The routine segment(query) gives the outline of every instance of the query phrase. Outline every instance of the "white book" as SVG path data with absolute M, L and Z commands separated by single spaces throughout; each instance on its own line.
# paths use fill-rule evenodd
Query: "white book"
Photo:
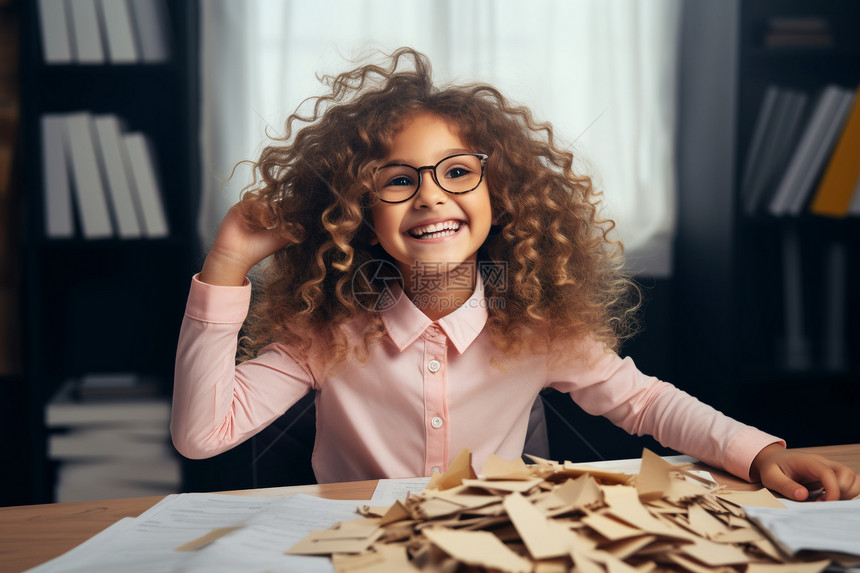
M 118 234 L 119 238 L 138 238 L 143 235 L 131 189 L 130 179 L 122 153 L 122 137 L 119 118 L 111 114 L 93 116 L 93 120 L 98 142 L 99 154 Z
M 780 182 L 788 166 L 799 139 L 803 131 L 808 97 L 806 93 L 791 91 L 787 112 L 783 120 L 785 125 L 780 130 L 773 144 L 774 149 L 772 155 L 765 182 L 765 189 L 761 201 L 760 208 L 765 209 L 776 191 L 776 187 Z
M 162 63 L 170 59 L 169 22 L 167 7 L 164 0 L 130 0 L 142 61 L 149 63 Z
M 77 460 L 92 459 L 147 459 L 156 463 L 161 459 L 170 459 L 171 450 L 166 426 L 160 428 L 160 435 L 151 437 L 142 437 L 126 434 L 121 426 L 114 428 L 107 427 L 75 428 L 65 433 L 48 436 L 48 455 L 51 460 L 73 459 Z
M 95 0 L 68 0 L 70 9 L 74 44 L 78 63 L 87 64 L 100 64 L 105 62 L 105 58 Z
M 798 216 L 805 208 L 809 201 L 811 195 L 815 189 L 815 184 L 820 178 L 828 160 L 831 156 L 853 106 L 855 93 L 847 90 L 842 94 L 835 111 L 823 134 L 821 145 L 815 150 L 810 162 L 809 169 L 803 173 L 803 177 L 799 183 L 797 190 L 792 196 L 786 212 L 790 215 Z
M 109 426 L 131 429 L 145 427 L 155 427 L 166 428 L 170 420 L 171 404 L 170 399 L 152 396 L 109 399 L 75 399 L 73 383 L 66 383 L 48 403 L 45 408 L 45 423 L 48 428 L 72 427 L 79 428 L 91 428 Z
M 154 158 L 148 141 L 145 135 L 141 133 L 125 133 L 123 139 L 126 153 L 127 163 L 140 208 L 144 231 L 147 237 L 154 238 L 166 237 L 169 232 L 155 167 Z
M 769 185 L 773 179 L 772 175 L 777 167 L 776 162 L 780 142 L 784 136 L 788 125 L 787 118 L 792 111 L 795 99 L 795 94 L 788 90 L 777 88 L 775 92 L 773 106 L 769 113 L 760 152 L 753 166 L 745 172 L 742 187 L 742 194 L 744 210 L 748 215 L 752 215 L 759 209 L 767 194 Z M 763 109 L 762 114 L 767 112 Z
M 69 113 L 66 118 L 68 152 L 71 160 L 71 171 L 78 211 L 84 237 L 91 239 L 107 238 L 112 236 L 113 231 L 110 219 L 104 187 L 99 169 L 94 141 L 92 116 L 87 112 Z
M 111 63 L 118 64 L 130 64 L 138 61 L 138 51 L 133 29 L 133 23 L 129 5 L 127 0 L 99 0 L 99 7 L 102 14 L 108 52 Z
M 797 146 L 773 197 L 768 206 L 768 212 L 772 215 L 777 216 L 786 215 L 795 194 L 799 192 L 806 173 L 810 170 L 818 150 L 824 143 L 824 138 L 831 124 L 834 115 L 839 109 L 844 95 L 847 90 L 835 85 L 828 85 L 818 99 Z
M 74 234 L 74 220 L 68 168 L 65 145 L 66 120 L 64 115 L 46 114 L 41 119 L 42 155 L 43 185 L 44 192 L 43 197 L 44 202 L 45 232 L 49 238 L 71 238 Z
M 63 64 L 73 62 L 72 46 L 68 28 L 68 19 L 65 0 L 39 0 L 38 5 L 41 30 L 41 37 L 44 61 L 49 64 Z
M 787 165 L 802 127 L 807 98 L 807 94 L 793 90 L 780 89 L 775 106 L 774 114 L 765 142 L 759 165 L 751 176 L 749 189 L 744 190 L 744 207 L 747 214 L 752 215 L 761 210 L 766 208 Z
M 755 123 L 745 163 L 741 189 L 744 194 L 748 195 L 755 172 L 763 167 L 761 162 L 765 147 L 766 137 L 768 133 L 773 131 L 776 105 L 781 91 L 777 86 L 772 85 L 767 88 L 763 97 Z
M 134 460 L 130 459 L 112 460 L 89 460 L 78 462 L 66 461 L 59 465 L 56 478 L 55 501 L 59 503 L 73 501 L 96 500 L 149 496 L 163 496 L 167 493 L 175 493 L 181 490 L 181 466 L 175 457 L 153 460 Z

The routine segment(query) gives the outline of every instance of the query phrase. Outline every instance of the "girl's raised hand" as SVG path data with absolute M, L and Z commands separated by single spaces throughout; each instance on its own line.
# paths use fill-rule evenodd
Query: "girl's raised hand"
M 846 466 L 818 455 L 795 452 L 786 449 L 780 444 L 774 443 L 764 448 L 754 459 L 751 470 L 751 479 L 760 480 L 764 486 L 796 501 L 805 501 L 809 496 L 809 491 L 804 484 L 813 484 L 824 489 L 824 494 L 816 499 L 829 501 L 843 499 L 852 499 L 860 495 L 860 476 Z
M 214 242 L 207 256 L 198 278 L 205 283 L 222 286 L 240 286 L 244 284 L 245 278 L 252 267 L 285 246 L 291 240 L 282 233 L 262 225 L 251 225 L 245 216 L 246 208 L 241 202 L 230 208 L 221 223 Z

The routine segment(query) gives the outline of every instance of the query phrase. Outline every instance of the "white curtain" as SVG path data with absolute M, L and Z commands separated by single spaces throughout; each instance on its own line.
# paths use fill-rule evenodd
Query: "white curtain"
M 603 191 L 607 215 L 618 221 L 616 238 L 623 239 L 633 266 L 654 275 L 666 275 L 671 267 L 669 247 L 674 225 L 676 88 L 680 0 L 209 0 L 202 0 L 202 209 L 199 228 L 205 243 L 211 239 L 220 219 L 248 181 L 249 172 L 240 168 L 229 183 L 224 182 L 238 161 L 255 158 L 266 142 L 266 132 L 281 134 L 286 117 L 306 98 L 326 91 L 316 77 L 353 68 L 353 61 L 376 50 L 389 51 L 408 44 L 431 58 L 437 80 L 486 81 L 498 86 L 508 97 L 530 107 L 538 119 L 552 122 L 560 136 Z

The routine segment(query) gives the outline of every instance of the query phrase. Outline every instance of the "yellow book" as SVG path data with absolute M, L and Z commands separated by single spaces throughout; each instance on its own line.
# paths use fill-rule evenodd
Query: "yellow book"
M 810 210 L 813 214 L 834 217 L 846 217 L 849 208 L 854 190 L 860 176 L 860 87 L 858 87 L 851 112 L 830 160 L 825 170 L 810 206 Z

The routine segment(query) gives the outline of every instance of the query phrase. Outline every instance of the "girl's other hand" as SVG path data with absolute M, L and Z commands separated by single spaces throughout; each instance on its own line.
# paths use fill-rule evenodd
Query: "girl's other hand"
M 852 499 L 860 495 L 860 476 L 846 466 L 817 455 L 788 451 L 780 444 L 775 443 L 767 446 L 756 456 L 751 467 L 751 479 L 762 482 L 764 486 L 781 494 L 794 501 L 806 501 L 809 497 L 809 490 L 804 484 L 816 484 L 814 488 L 822 487 L 825 493 L 816 499 L 828 501 L 843 499 Z
M 198 279 L 209 284 L 224 286 L 240 286 L 244 284 L 245 278 L 252 267 L 285 246 L 290 241 L 289 237 L 275 229 L 268 228 L 261 223 L 257 226 L 248 222 L 249 217 L 245 215 L 247 211 L 245 205 L 238 203 L 230 208 L 220 225 L 214 242 L 207 256 Z

